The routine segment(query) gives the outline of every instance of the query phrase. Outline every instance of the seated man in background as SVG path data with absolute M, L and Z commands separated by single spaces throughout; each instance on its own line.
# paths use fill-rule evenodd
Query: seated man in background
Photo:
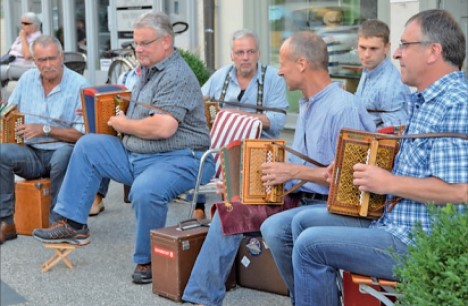
M 235 32 L 232 37 L 231 44 L 231 58 L 234 63 L 222 67 L 216 71 L 202 87 L 202 92 L 205 97 L 221 102 L 225 101 L 230 102 L 236 102 L 252 106 L 251 108 L 239 106 L 233 106 L 226 103 L 220 105 L 230 111 L 245 114 L 256 117 L 260 119 L 263 127 L 262 138 L 279 138 L 280 134 L 284 127 L 286 118 L 286 112 L 288 105 L 285 82 L 278 74 L 278 70 L 274 67 L 261 64 L 260 59 L 259 40 L 257 34 L 249 30 L 243 29 Z M 194 213 L 194 217 L 200 220 L 205 218 L 205 213 L 204 196 L 200 196 Z M 276 111 L 265 110 L 261 107 L 283 109 L 284 113 Z M 259 107 L 257 110 L 255 106 Z
M 9 56 L 13 56 L 14 60 L 8 64 L 3 62 L 0 66 L 0 72 L 2 87 L 9 81 L 9 76 L 13 79 L 17 79 L 27 70 L 34 67 L 33 55 L 30 49 L 32 42 L 41 35 L 40 28 L 41 22 L 37 15 L 31 11 L 23 15 L 21 19 L 21 29 L 17 38 L 16 38 L 7 54 Z
M 390 31 L 388 27 L 384 22 L 377 20 L 368 20 L 361 24 L 358 34 L 357 51 L 364 69 L 362 73 L 358 87 L 355 94 L 362 101 L 375 122 L 378 129 L 385 127 L 406 125 L 408 118 L 408 114 L 407 103 L 409 99 L 410 90 L 406 85 L 402 83 L 400 73 L 387 56 L 391 46 L 389 39 Z
M 35 229 L 33 236 L 44 243 L 66 243 L 84 245 L 90 243 L 87 222 L 88 213 L 101 180 L 105 177 L 124 184 L 131 185 L 130 197 L 136 220 L 136 234 L 133 261 L 137 264 L 131 279 L 137 284 L 147 284 L 152 282 L 150 238 L 150 230 L 164 228 L 169 204 L 178 195 L 194 187 L 201 157 L 211 144 L 203 106 L 203 98 L 198 81 L 191 69 L 174 47 L 174 32 L 169 17 L 161 12 L 149 12 L 140 16 L 133 26 L 133 33 L 136 56 L 142 68 L 141 80 L 135 86 L 132 92 L 132 98 L 126 113 L 121 112 L 109 119 L 108 125 L 124 135 L 122 140 L 114 136 L 98 134 L 88 134 L 81 138 L 74 149 L 54 211 L 63 218 L 48 229 Z M 214 174 L 214 162 L 211 157 L 204 168 L 204 180 L 205 184 Z
M 412 230 L 418 225 L 430 235 L 433 218 L 428 212 L 427 202 L 442 206 L 450 202 L 461 212 L 466 211 L 468 200 L 468 131 L 468 82 L 465 74 L 460 69 L 466 54 L 464 33 L 450 14 L 442 10 L 428 10 L 419 13 L 409 19 L 402 34 L 399 48 L 394 52 L 394 58 L 400 61 L 403 82 L 418 89 L 410 98 L 410 120 L 404 134 L 442 133 L 449 132 L 465 135 L 465 139 L 456 137 L 403 139 L 391 173 L 374 165 L 354 164 L 353 182 L 360 190 L 380 194 L 388 194 L 387 200 L 401 198 L 394 207 L 386 206 L 383 216 L 376 221 L 328 213 L 325 206 L 316 206 L 297 214 L 291 224 L 294 244 L 292 260 L 296 306 L 341 305 L 336 284 L 336 276 L 340 269 L 354 273 L 392 280 L 396 278 L 393 269 L 398 262 L 397 256 L 407 254 L 407 246 L 414 243 L 411 237 Z M 283 258 L 284 254 L 280 248 L 273 248 L 275 258 Z M 331 166 L 327 175 L 330 182 Z
M 299 102 L 300 108 L 292 148 L 326 166 L 334 160 L 335 149 L 339 132 L 344 127 L 371 131 L 375 131 L 375 125 L 363 106 L 354 95 L 345 91 L 332 81 L 328 73 L 328 55 L 326 45 L 322 38 L 311 32 L 300 32 L 294 34 L 284 42 L 280 50 L 279 60 L 280 64 L 279 75 L 284 77 L 289 90 L 300 90 L 303 96 Z M 206 305 L 221 305 L 225 295 L 225 282 L 231 269 L 243 236 L 242 234 L 230 235 L 224 235 L 218 213 L 215 213 L 208 234 L 196 261 L 183 296 L 184 301 Z M 262 165 L 263 176 L 262 180 L 273 185 L 288 182 L 286 189 L 290 188 L 295 180 L 305 180 L 309 182 L 300 187 L 299 192 L 290 195 L 299 200 L 303 208 L 307 209 L 308 205 L 325 203 L 329 192 L 322 174 L 326 168 L 313 165 L 291 154 L 287 163 L 266 163 Z M 279 214 L 287 214 L 290 210 Z
M 15 174 L 26 179 L 35 179 L 43 177 L 50 177 L 51 212 L 57 201 L 57 196 L 65 174 L 70 156 L 76 142 L 83 134 L 83 118 L 74 111 L 81 107 L 80 90 L 88 85 L 83 76 L 65 67 L 63 63 L 63 52 L 60 42 L 55 38 L 48 36 L 39 36 L 32 44 L 32 55 L 37 68 L 28 70 L 19 81 L 9 99 L 9 104 L 16 104 L 18 110 L 25 115 L 25 122 L 16 129 L 17 134 L 25 139 L 26 146 L 6 142 L 0 145 L 0 209 L 1 231 L 0 243 L 17 237 L 14 221 L 15 194 L 14 178 Z M 52 213 L 49 220 L 54 221 Z

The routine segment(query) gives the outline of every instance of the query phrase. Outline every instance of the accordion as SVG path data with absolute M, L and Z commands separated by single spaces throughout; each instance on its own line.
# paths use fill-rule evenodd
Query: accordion
M 327 208 L 329 212 L 373 219 L 377 219 L 382 215 L 384 208 L 386 195 L 380 195 L 367 192 L 360 192 L 357 186 L 353 184 L 353 166 L 358 163 L 376 165 L 382 168 L 390 171 L 393 167 L 394 159 L 399 147 L 399 143 L 397 139 L 385 139 L 382 134 L 372 133 L 349 129 L 342 129 L 339 135 L 335 159 L 335 164 L 327 204 Z
M 24 114 L 20 113 L 21 112 L 16 111 L 16 105 L 11 104 L 2 107 L 0 111 L 0 143 L 11 143 L 23 145 L 24 143 L 24 137 L 17 135 L 16 131 L 16 127 L 24 123 Z
M 234 141 L 221 149 L 221 161 L 222 171 L 225 188 L 225 199 L 228 203 L 235 201 L 244 204 L 273 204 L 280 205 L 284 204 L 284 184 L 264 186 L 261 180 L 262 173 L 261 168 L 261 164 L 265 162 L 285 162 L 285 157 L 284 140 L 258 139 L 246 139 Z
M 216 116 L 219 111 L 219 103 L 214 101 L 206 100 L 205 101 L 204 105 L 205 115 L 206 119 L 209 130 L 211 130 L 212 126 Z
M 117 102 L 116 96 L 121 96 L 130 99 L 131 95 L 131 91 L 127 90 L 125 86 L 121 85 L 105 85 L 103 86 L 99 86 L 84 88 L 81 92 L 81 97 L 85 130 L 86 133 L 93 133 L 113 135 L 117 135 L 117 132 L 107 124 L 110 118 L 115 115 L 120 111 L 126 111 L 128 107 L 128 102 L 124 99 L 119 99 Z

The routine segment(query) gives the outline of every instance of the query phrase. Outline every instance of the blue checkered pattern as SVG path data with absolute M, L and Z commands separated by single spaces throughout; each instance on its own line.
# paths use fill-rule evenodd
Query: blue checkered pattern
M 410 122 L 405 133 L 414 134 L 441 132 L 454 132 L 468 134 L 468 81 L 463 72 L 454 72 L 443 77 L 422 92 L 413 94 L 410 103 Z M 410 139 L 402 141 L 400 150 L 396 158 L 393 173 L 397 175 L 422 178 L 429 177 L 437 177 L 448 183 L 468 183 L 468 141 L 455 138 L 426 138 L 424 139 Z M 381 218 L 371 226 L 383 226 L 386 230 L 399 238 L 406 244 L 411 243 L 408 234 L 418 222 L 428 234 L 431 230 L 431 221 L 425 204 L 410 200 L 402 199 L 389 214 L 388 210 Z M 466 205 L 458 204 L 456 208 L 460 211 L 466 210 Z

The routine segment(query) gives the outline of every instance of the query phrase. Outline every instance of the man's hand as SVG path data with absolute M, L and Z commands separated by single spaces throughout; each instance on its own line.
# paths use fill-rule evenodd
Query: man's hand
M 389 193 L 387 188 L 385 187 L 391 185 L 391 181 L 393 176 L 390 172 L 381 168 L 377 166 L 372 166 L 360 163 L 353 166 L 353 184 L 358 186 L 360 191 L 364 191 L 379 194 L 385 194 Z
M 22 136 L 26 139 L 32 139 L 32 138 L 44 136 L 43 129 L 43 124 L 21 124 L 23 125 L 19 125 L 16 129 L 16 133 L 20 136 Z
M 326 169 L 323 174 L 324 177 L 327 183 L 331 183 L 333 178 L 334 164 L 334 162 L 332 162 Z
M 115 130 L 118 132 L 124 132 L 123 129 L 129 119 L 128 119 L 123 111 L 121 111 L 115 116 L 110 117 L 109 121 L 108 122 L 108 126 L 110 126 Z
M 288 181 L 294 178 L 291 173 L 291 164 L 280 162 L 271 162 L 267 163 L 263 163 L 261 166 L 262 172 L 262 181 L 264 185 L 277 185 Z

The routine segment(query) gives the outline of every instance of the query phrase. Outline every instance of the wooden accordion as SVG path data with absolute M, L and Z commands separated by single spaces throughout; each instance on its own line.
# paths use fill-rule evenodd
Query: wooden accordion
M 106 85 L 102 86 L 98 86 L 85 88 L 81 90 L 81 97 L 85 130 L 86 133 L 93 133 L 113 135 L 117 135 L 117 132 L 107 124 L 111 116 L 115 116 L 119 111 L 126 111 L 128 107 L 128 102 L 124 99 L 115 99 L 118 95 L 128 99 L 131 97 L 131 91 L 127 90 L 125 86 L 121 85 Z
M 258 139 L 246 139 L 234 141 L 221 149 L 221 161 L 222 171 L 225 188 L 225 200 L 228 202 L 237 201 L 243 204 L 267 204 L 280 205 L 284 204 L 284 184 L 264 186 L 261 180 L 262 173 L 261 168 L 261 164 L 265 162 L 285 162 L 284 140 Z
M 1 108 L 0 113 L 0 143 L 11 143 L 23 145 L 24 143 L 24 137 L 17 135 L 16 127 L 24 123 L 24 114 L 20 113 L 21 112 L 16 111 L 16 105 L 8 105 Z
M 353 166 L 358 163 L 376 165 L 382 168 L 390 171 L 393 167 L 394 159 L 399 147 L 398 139 L 385 139 L 383 134 L 372 133 L 349 129 L 341 129 L 339 136 L 335 159 L 335 163 L 332 180 L 330 187 L 327 205 L 328 211 L 334 213 L 374 219 L 378 218 L 382 215 L 384 208 L 386 195 L 379 195 L 367 192 L 360 192 L 357 186 L 353 184 Z

